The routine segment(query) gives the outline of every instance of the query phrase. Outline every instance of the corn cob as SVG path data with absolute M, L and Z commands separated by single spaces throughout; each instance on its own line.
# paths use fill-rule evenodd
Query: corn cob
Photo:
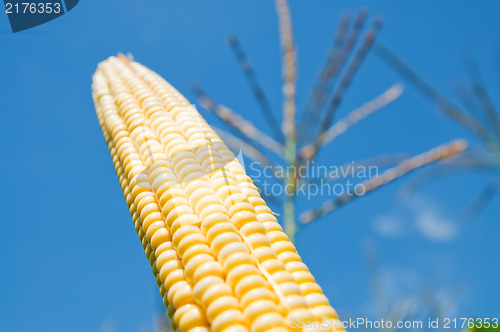
M 292 331 L 291 322 L 338 321 L 338 316 L 327 299 L 253 183 L 233 154 L 196 110 L 180 93 L 158 75 L 138 63 L 129 61 L 123 57 L 112 57 L 100 64 L 93 78 L 93 95 L 98 119 L 110 151 L 117 174 L 139 238 L 150 262 L 174 331 L 208 331 Z M 330 327 L 323 330 L 336 330 Z

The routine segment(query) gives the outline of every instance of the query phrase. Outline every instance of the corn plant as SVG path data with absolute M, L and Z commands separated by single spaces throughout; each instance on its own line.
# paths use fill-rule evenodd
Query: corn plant
M 233 133 L 213 129 L 179 92 L 154 72 L 125 56 L 113 57 L 100 63 L 93 79 L 93 96 L 99 121 L 137 233 L 150 263 L 173 331 L 213 331 L 289 331 L 291 322 L 331 321 L 332 327 L 327 330 L 343 330 L 336 312 L 298 254 L 293 243 L 298 224 L 296 207 L 297 187 L 301 182 L 317 180 L 303 178 L 297 170 L 300 166 L 309 168 L 321 150 L 352 126 L 402 95 L 402 85 L 396 84 L 338 121 L 333 121 L 346 91 L 371 47 L 382 24 L 381 19 L 375 19 L 357 48 L 367 14 L 361 10 L 352 23 L 349 17 L 344 17 L 328 57 L 299 121 L 296 102 L 296 55 L 287 0 L 276 0 L 283 56 L 283 119 L 280 126 L 238 40 L 230 37 L 229 42 L 273 132 L 270 136 L 230 109 L 216 102 L 200 87 L 195 88 L 202 104 L 233 128 Z M 274 176 L 288 189 L 281 202 L 284 216 L 284 230 L 239 161 L 225 143 L 236 145 L 254 160 L 273 165 L 278 161 L 286 165 L 287 173 Z M 457 155 L 467 146 L 463 140 L 457 140 L 402 161 L 383 156 L 377 160 L 393 166 L 383 173 L 364 182 L 365 193 L 376 189 L 422 166 Z M 317 209 L 303 212 L 298 219 L 304 224 L 316 220 L 361 195 L 351 194 L 329 199 Z M 340 180 L 337 176 L 327 181 Z
M 281 164 L 288 171 L 275 177 L 286 189 L 283 197 L 265 197 L 272 204 L 278 204 L 282 207 L 284 228 L 289 238 L 293 241 L 299 225 L 307 224 L 329 214 L 340 206 L 426 165 L 455 156 L 467 147 L 464 140 L 456 140 L 410 158 L 402 160 L 393 156 L 383 156 L 366 161 L 360 161 L 356 164 L 378 163 L 391 167 L 378 176 L 370 178 L 362 184 L 365 189 L 362 194 L 352 192 L 330 198 L 317 208 L 299 213 L 296 209 L 297 187 L 304 182 L 321 180 L 316 178 L 304 178 L 297 170 L 304 167 L 309 169 L 317 158 L 318 154 L 352 126 L 399 98 L 403 90 L 401 84 L 395 84 L 380 95 L 369 101 L 339 120 L 333 121 L 345 94 L 363 61 L 369 52 L 382 25 L 382 18 L 375 18 L 362 38 L 363 29 L 367 21 L 367 12 L 361 9 L 353 20 L 349 15 L 344 15 L 340 22 L 334 41 L 302 112 L 297 112 L 296 97 L 297 58 L 292 30 L 290 11 L 286 0 L 277 0 L 276 4 L 280 30 L 280 37 L 282 49 L 283 99 L 282 120 L 280 124 L 270 105 L 268 99 L 246 54 L 237 38 L 232 36 L 227 40 L 249 84 L 265 120 L 272 131 L 269 135 L 236 112 L 212 98 L 201 86 L 195 85 L 193 89 L 203 107 L 225 122 L 232 132 L 223 129 L 215 128 L 221 137 L 235 150 L 241 149 L 247 157 L 265 166 L 275 167 Z M 340 177 L 327 177 L 322 180 L 330 181 L 339 181 Z

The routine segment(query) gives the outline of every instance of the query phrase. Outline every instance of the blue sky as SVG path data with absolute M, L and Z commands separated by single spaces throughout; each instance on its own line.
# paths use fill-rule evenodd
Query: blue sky
M 118 52 L 130 52 L 140 62 L 162 75 L 195 103 L 190 84 L 199 82 L 216 98 L 254 122 L 261 123 L 256 104 L 225 41 L 227 34 L 237 35 L 248 54 L 277 114 L 281 105 L 281 67 L 276 15 L 272 1 L 235 2 L 231 1 L 83 1 L 67 15 L 29 31 L 11 34 L 6 14 L 0 14 L 1 70 L 0 127 L 3 183 L 0 187 L 1 224 L 0 241 L 0 331 L 14 332 L 63 331 L 152 331 L 153 314 L 161 308 L 158 291 L 132 224 L 96 119 L 91 97 L 91 76 L 98 62 Z M 377 248 L 381 284 L 391 302 L 432 290 L 439 295 L 458 290 L 458 298 L 446 308 L 453 317 L 500 317 L 500 272 L 497 261 L 499 250 L 498 196 L 473 223 L 461 224 L 459 215 L 491 177 L 480 173 L 450 175 L 425 187 L 413 199 L 403 202 L 394 199 L 404 180 L 354 202 L 302 230 L 297 239 L 298 250 L 340 314 L 379 318 L 370 287 L 370 280 L 364 252 L 368 244 Z M 442 91 L 451 95 L 453 82 L 466 79 L 463 51 L 469 48 L 480 65 L 489 91 L 498 105 L 499 73 L 495 57 L 500 29 L 500 3 L 491 0 L 474 3 L 463 1 L 418 2 L 414 1 L 290 1 L 299 62 L 298 105 L 303 105 L 328 50 L 341 13 L 367 7 L 371 15 L 382 14 L 386 21 L 379 38 Z M 403 152 L 414 154 L 461 136 L 477 143 L 468 133 L 441 114 L 438 109 L 407 84 L 403 97 L 338 139 L 320 159 L 323 164 L 339 164 L 384 154 Z M 341 116 L 402 79 L 373 54 L 368 55 L 338 111 Z M 300 203 L 300 209 L 313 208 L 320 200 Z M 206 116 L 211 123 L 218 123 L 211 115 Z M 434 236 L 437 227 L 441 236 Z

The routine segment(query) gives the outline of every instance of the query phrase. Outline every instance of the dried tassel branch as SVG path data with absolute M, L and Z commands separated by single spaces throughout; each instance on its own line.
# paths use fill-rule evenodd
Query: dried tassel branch
M 500 190 L 500 178 L 498 177 L 491 181 L 481 190 L 479 194 L 470 205 L 465 212 L 464 215 L 465 220 L 468 221 L 472 220 L 479 215 L 481 211 L 483 211 L 486 207 Z
M 286 139 L 295 138 L 295 118 L 296 106 L 295 102 L 296 90 L 296 55 L 292 32 L 290 12 L 288 2 L 287 0 L 276 0 L 277 9 L 280 29 L 280 36 L 283 53 L 283 92 L 284 96 L 283 115 L 283 130 Z
M 346 42 L 344 40 L 350 20 L 349 16 L 344 16 L 341 21 L 338 34 L 334 44 L 327 58 L 327 60 L 315 84 L 312 92 L 305 109 L 301 123 L 301 143 L 305 143 L 309 142 L 311 137 L 314 133 L 315 126 L 313 124 L 320 116 L 328 96 L 331 90 L 335 80 L 343 68 L 356 44 L 361 31 L 365 23 L 367 15 L 366 10 L 360 10 L 355 19 L 354 25 L 349 34 Z
M 325 146 L 347 131 L 352 126 L 391 103 L 402 95 L 404 89 L 402 85 L 398 83 L 396 83 L 380 95 L 366 103 L 357 109 L 353 110 L 345 117 L 334 124 L 327 130 L 323 134 L 318 137 L 318 144 Z M 302 159 L 309 160 L 313 157 L 314 151 L 314 144 L 309 144 L 301 149 L 298 156 Z
M 386 171 L 379 176 L 375 177 L 363 182 L 364 190 L 363 195 L 352 193 L 336 197 L 325 202 L 317 209 L 304 212 L 300 217 L 300 221 L 305 224 L 313 221 L 320 217 L 325 216 L 344 204 L 354 199 L 362 196 L 409 173 L 410 172 L 434 162 L 457 155 L 467 147 L 466 140 L 455 140 L 449 143 L 440 146 L 426 152 L 411 158 L 405 161 L 399 165 Z
M 337 89 L 336 90 L 329 106 L 319 128 L 318 134 L 313 144 L 313 146 L 310 156 L 305 160 L 313 160 L 318 153 L 322 143 L 321 136 L 329 127 L 346 91 L 359 67 L 370 49 L 376 37 L 376 36 L 382 25 L 382 19 L 377 17 L 374 21 L 370 30 L 366 35 L 363 43 L 346 70 Z
M 482 112 L 477 108 L 479 108 L 476 101 L 473 97 L 467 85 L 463 82 L 454 82 L 452 87 L 454 91 L 456 96 L 462 105 L 465 111 L 467 111 L 470 115 L 475 117 L 479 117 L 483 116 Z
M 371 158 L 364 159 L 356 162 L 347 163 L 339 167 L 339 169 L 356 169 L 362 167 L 366 167 L 375 166 L 381 168 L 392 167 L 403 162 L 408 158 L 407 154 L 400 153 L 400 154 L 389 155 L 385 155 Z M 304 178 L 299 179 L 305 183 L 321 183 L 322 180 L 326 183 L 338 181 L 343 179 L 349 176 L 349 172 L 341 173 L 343 172 L 338 172 L 333 176 L 328 173 L 326 177 Z
M 247 56 L 243 50 L 238 40 L 235 36 L 228 36 L 228 43 L 236 58 L 240 66 L 257 102 L 258 103 L 262 114 L 268 125 L 273 132 L 275 139 L 280 142 L 284 141 L 283 135 L 278 121 L 276 118 L 268 100 L 261 85 L 258 81 L 254 70 Z
M 493 161 L 475 159 L 464 154 L 459 157 L 448 160 L 444 160 L 426 171 L 418 175 L 410 181 L 409 181 L 399 190 L 398 194 L 399 198 L 404 199 L 408 198 L 424 186 L 432 181 L 447 175 L 451 175 L 460 172 L 464 172 L 474 170 L 478 170 L 495 173 L 500 166 L 500 164 Z
M 475 119 L 469 116 L 461 110 L 458 106 L 424 80 L 402 60 L 381 43 L 376 43 L 374 47 L 374 52 L 395 69 L 404 77 L 409 81 L 429 99 L 444 111 L 448 116 L 486 142 L 491 142 L 495 140 L 483 125 Z
M 250 121 L 246 120 L 240 115 L 229 108 L 215 102 L 199 85 L 194 85 L 193 89 L 203 107 L 212 112 L 220 119 L 228 124 L 248 138 L 250 143 L 257 144 L 273 152 L 278 156 L 282 156 L 284 148 L 282 144 L 276 141 L 253 125 Z
M 472 86 L 472 90 L 477 99 L 479 103 L 482 107 L 497 136 L 500 136 L 500 122 L 497 115 L 497 112 L 493 103 L 487 92 L 483 82 L 477 65 L 470 57 L 467 62 L 468 62 L 469 73 L 471 80 Z

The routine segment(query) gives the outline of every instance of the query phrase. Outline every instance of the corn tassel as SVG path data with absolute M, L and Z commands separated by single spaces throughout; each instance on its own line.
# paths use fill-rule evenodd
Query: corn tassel
M 327 318 L 338 323 L 338 316 L 286 235 L 272 212 L 261 197 L 256 187 L 234 155 L 190 103 L 176 90 L 159 76 L 138 63 L 121 58 L 112 57 L 100 64 L 93 78 L 93 96 L 99 121 L 139 238 L 150 262 L 174 331 L 200 332 L 207 331 L 293 331 L 291 322 L 320 322 Z M 324 330 L 336 330 L 330 326 Z

